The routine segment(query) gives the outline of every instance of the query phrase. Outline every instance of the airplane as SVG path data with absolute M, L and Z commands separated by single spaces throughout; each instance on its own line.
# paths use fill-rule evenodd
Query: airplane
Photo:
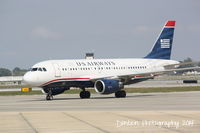
M 174 30 L 176 21 L 167 21 L 164 26 L 160 34 L 153 47 L 147 56 L 140 58 L 111 59 L 85 59 L 63 60 L 49 60 L 38 63 L 32 66 L 31 70 L 24 75 L 23 81 L 28 84 L 35 87 L 41 87 L 43 92 L 46 93 L 46 100 L 52 100 L 54 96 L 62 93 L 72 87 L 76 87 L 81 89 L 80 98 L 90 98 L 90 92 L 85 89 L 88 88 L 94 88 L 96 92 L 103 95 L 106 94 L 111 94 L 115 93 L 115 98 L 122 98 L 126 97 L 126 93 L 123 86 L 136 83 L 151 79 L 158 75 L 160 75 L 168 72 L 172 72 L 176 70 L 177 66 L 180 62 L 174 60 L 170 60 L 173 40 Z M 170 69 L 166 68 L 170 66 Z

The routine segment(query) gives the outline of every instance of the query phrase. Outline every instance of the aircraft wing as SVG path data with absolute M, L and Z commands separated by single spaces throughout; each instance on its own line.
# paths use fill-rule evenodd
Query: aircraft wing
M 140 73 L 129 75 L 122 75 L 118 77 L 122 78 L 124 77 L 128 77 L 131 78 L 129 77 L 136 78 L 151 77 L 152 77 L 160 75 L 167 74 L 173 72 L 183 71 L 188 70 L 195 70 L 200 69 L 200 67 L 186 67 L 188 68 L 183 68 L 171 69 L 167 69 L 162 71 L 150 72 L 144 73 Z
M 166 69 L 171 69 L 183 67 L 190 66 L 198 66 L 199 63 L 200 65 L 200 62 L 198 61 L 194 61 L 190 62 L 181 62 L 177 64 L 167 65 L 163 67 Z
M 94 81 L 102 79 L 111 79 L 120 80 L 124 82 L 127 82 L 131 80 L 142 79 L 140 80 L 147 79 L 151 79 L 155 77 L 156 76 L 166 74 L 173 72 L 183 71 L 188 70 L 200 70 L 200 67 L 188 67 L 186 68 L 169 69 L 166 69 L 162 71 L 151 72 L 141 73 L 134 74 L 124 75 L 109 76 L 105 77 L 95 77 L 90 80 Z

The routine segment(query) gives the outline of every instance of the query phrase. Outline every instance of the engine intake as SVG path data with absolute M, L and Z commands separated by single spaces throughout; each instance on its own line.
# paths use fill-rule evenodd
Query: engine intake
M 120 90 L 124 87 L 122 83 L 117 80 L 97 80 L 95 83 L 94 87 L 96 92 L 102 94 L 109 94 L 114 93 Z

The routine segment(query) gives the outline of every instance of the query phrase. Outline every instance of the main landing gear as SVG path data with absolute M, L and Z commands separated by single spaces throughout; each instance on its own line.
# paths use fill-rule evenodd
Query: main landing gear
M 115 97 L 118 98 L 125 98 L 126 96 L 126 91 L 122 90 L 115 92 Z
M 80 98 L 84 99 L 89 98 L 90 98 L 90 94 L 91 96 L 90 92 L 85 90 L 85 88 L 81 88 L 82 90 L 80 93 Z

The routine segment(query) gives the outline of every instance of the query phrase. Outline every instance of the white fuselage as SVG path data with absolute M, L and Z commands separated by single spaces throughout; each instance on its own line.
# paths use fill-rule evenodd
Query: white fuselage
M 172 60 L 152 59 L 135 58 L 131 59 L 93 59 L 89 60 L 85 59 L 77 60 L 54 60 L 44 61 L 36 64 L 31 68 L 37 68 L 37 71 L 31 71 L 27 72 L 24 76 L 24 81 L 29 84 L 33 86 L 38 86 L 42 87 L 49 84 L 50 83 L 64 81 L 86 81 L 95 79 L 108 78 L 113 78 L 124 75 L 139 74 L 151 72 L 163 71 L 164 69 L 163 65 L 164 66 L 173 64 L 177 64 L 180 62 Z M 43 69 L 44 67 L 46 70 L 45 72 Z

